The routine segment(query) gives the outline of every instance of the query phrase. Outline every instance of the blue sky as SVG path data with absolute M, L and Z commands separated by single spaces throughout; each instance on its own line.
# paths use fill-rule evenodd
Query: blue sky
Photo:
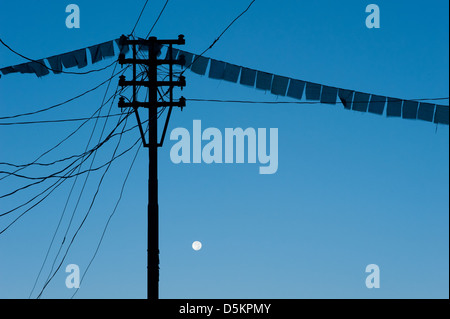
M 449 284 L 449 170 L 449 126 L 348 111 L 340 105 L 252 104 L 226 104 L 189 102 L 185 110 L 173 112 L 168 132 L 179 126 L 192 131 L 193 120 L 201 119 L 203 128 L 278 128 L 279 168 L 275 175 L 258 175 L 258 164 L 172 164 L 169 153 L 174 143 L 167 138 L 159 154 L 160 260 L 160 297 L 168 298 L 448 298 Z M 282 1 L 258 0 L 228 31 L 206 56 L 220 60 L 297 79 L 405 99 L 449 97 L 448 2 L 442 1 Z M 0 37 L 17 51 L 31 58 L 43 58 L 107 41 L 130 32 L 145 1 L 76 1 L 70 2 L 39 1 L 3 2 L 0 6 Z M 121 200 L 99 250 L 75 298 L 146 298 L 147 151 L 140 151 Z M 0 236 L 0 298 L 28 298 L 61 215 L 72 184 L 70 180 Z M 246 6 L 248 1 L 171 0 L 152 34 L 160 38 L 174 38 L 184 33 L 187 51 L 201 53 Z M 87 75 L 49 75 L 40 79 L 28 74 L 11 74 L 0 79 L 0 117 L 32 111 L 72 98 L 111 77 L 111 69 Z M 70 298 L 74 292 L 65 287 L 65 266 L 74 263 L 84 273 L 116 202 L 134 155 L 134 150 L 112 163 L 93 207 L 59 271 L 43 293 L 42 298 Z M 0 126 L 0 162 L 29 163 L 79 126 L 79 122 L 47 124 Z M 181 94 L 187 98 L 271 101 L 293 101 L 265 92 L 186 72 L 187 86 Z M 106 87 L 102 88 L 62 107 L 23 120 L 88 117 L 100 106 Z M 76 136 L 41 160 L 49 161 L 83 152 L 94 125 L 90 121 Z M 91 173 L 68 235 L 72 236 L 86 213 L 103 171 Z M 136 30 L 136 36 L 145 36 L 166 1 L 150 1 Z M 21 204 L 44 189 L 42 185 L 0 201 L 1 212 Z M 67 29 L 65 7 L 75 2 L 81 9 L 81 29 Z M 365 7 L 375 2 L 381 10 L 381 29 L 367 29 Z M 365 267 L 377 263 L 381 273 L 381 288 L 367 290 Z M 0 68 L 26 62 L 0 46 Z M 117 137 L 98 152 L 94 167 L 108 161 L 118 141 Z M 11 177 L 0 181 L 1 195 L 23 185 L 23 181 Z M 61 226 L 66 228 L 82 184 L 80 177 Z M 119 150 L 127 149 L 140 137 L 137 129 L 124 135 Z M 61 229 L 42 275 L 46 278 L 62 239 Z M 22 171 L 35 177 L 47 172 L 41 168 Z M 197 239 L 204 245 L 197 253 L 190 246 Z M 44 284 L 41 277 L 31 298 L 35 297 Z M 94 143 L 99 137 L 103 119 L 94 134 Z M 13 216 L 0 219 L 2 229 Z M 113 62 L 109 59 L 94 66 L 99 68 Z M 111 112 L 120 112 L 115 102 Z M 127 128 L 136 123 L 131 116 Z M 106 124 L 110 130 L 116 118 Z

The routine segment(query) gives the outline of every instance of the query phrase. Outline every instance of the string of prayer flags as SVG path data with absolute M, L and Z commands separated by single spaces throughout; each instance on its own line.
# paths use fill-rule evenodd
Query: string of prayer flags
M 277 96 L 285 96 L 298 100 L 305 100 L 309 102 L 319 102 L 323 104 L 335 105 L 340 101 L 344 108 L 352 111 L 382 115 L 386 113 L 386 117 L 396 117 L 406 119 L 417 119 L 428 122 L 449 125 L 449 107 L 430 103 L 407 100 L 360 92 L 291 78 L 253 69 L 205 57 L 188 52 L 172 48 L 172 59 L 180 61 L 182 67 L 189 69 L 194 73 L 203 76 L 207 74 L 209 78 L 235 83 L 265 91 Z M 127 37 L 123 36 L 121 38 L 109 41 L 85 48 L 39 60 L 1 68 L 0 72 L 4 75 L 13 73 L 34 74 L 38 77 L 48 75 L 50 70 L 55 74 L 63 73 L 63 68 L 69 69 L 75 67 L 82 68 L 88 66 L 88 58 L 87 53 L 89 51 L 92 65 L 109 57 L 115 56 L 114 43 L 116 43 L 119 53 L 125 54 L 130 51 L 129 45 L 123 45 L 123 39 Z M 170 49 L 167 47 L 165 59 L 170 59 Z M 139 50 L 149 51 L 149 47 L 141 46 Z M 155 49 L 160 55 L 162 46 Z

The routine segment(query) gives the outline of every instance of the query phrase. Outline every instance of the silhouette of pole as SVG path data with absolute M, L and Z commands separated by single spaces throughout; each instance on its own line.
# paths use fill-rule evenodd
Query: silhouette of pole
M 187 102 L 182 96 L 177 103 L 173 101 L 173 90 L 174 86 L 183 87 L 186 85 L 185 78 L 181 75 L 177 81 L 173 81 L 172 65 L 176 64 L 184 66 L 185 60 L 174 60 L 172 54 L 172 45 L 177 44 L 181 45 L 185 43 L 184 37 L 181 35 L 175 40 L 159 40 L 155 37 L 151 37 L 147 40 L 142 39 L 134 40 L 130 40 L 126 37 L 122 36 L 119 43 L 123 46 L 133 45 L 133 59 L 126 59 L 124 54 L 119 54 L 119 64 L 133 64 L 133 81 L 126 81 L 124 75 L 120 76 L 119 82 L 119 86 L 133 86 L 133 100 L 130 102 L 125 102 L 125 97 L 120 97 L 119 102 L 119 108 L 125 108 L 132 107 L 135 113 L 144 147 L 148 148 L 149 163 L 148 180 L 148 194 L 147 221 L 148 225 L 147 244 L 147 298 L 151 300 L 159 300 L 159 217 L 158 194 L 158 147 L 162 147 L 171 113 L 173 106 L 183 108 Z M 149 120 L 149 129 L 148 144 L 146 141 L 139 114 L 138 107 L 143 107 L 148 108 Z M 158 142 L 158 107 L 169 107 L 169 110 L 162 133 L 161 142 Z M 158 81 L 158 65 L 169 65 L 170 73 L 170 77 L 169 81 Z M 148 102 L 141 102 L 137 101 L 136 86 L 143 86 L 148 88 Z M 137 81 L 136 66 L 138 64 L 146 65 L 148 81 Z M 165 86 L 169 88 L 169 96 L 170 102 L 158 101 L 158 89 Z M 158 60 L 161 48 L 164 44 L 169 45 L 169 52 L 167 60 Z M 137 59 L 137 47 L 141 48 L 144 47 L 148 48 L 148 59 Z

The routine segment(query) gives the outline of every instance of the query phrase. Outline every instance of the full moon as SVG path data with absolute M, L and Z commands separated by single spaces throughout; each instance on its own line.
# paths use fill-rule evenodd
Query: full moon
M 202 243 L 199 241 L 194 241 L 192 245 L 192 248 L 196 251 L 200 250 L 202 247 Z

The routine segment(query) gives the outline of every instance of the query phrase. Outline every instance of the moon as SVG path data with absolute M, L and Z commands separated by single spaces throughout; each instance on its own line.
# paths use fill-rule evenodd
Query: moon
M 196 251 L 200 250 L 202 247 L 202 243 L 199 241 L 194 241 L 192 245 L 192 248 Z

